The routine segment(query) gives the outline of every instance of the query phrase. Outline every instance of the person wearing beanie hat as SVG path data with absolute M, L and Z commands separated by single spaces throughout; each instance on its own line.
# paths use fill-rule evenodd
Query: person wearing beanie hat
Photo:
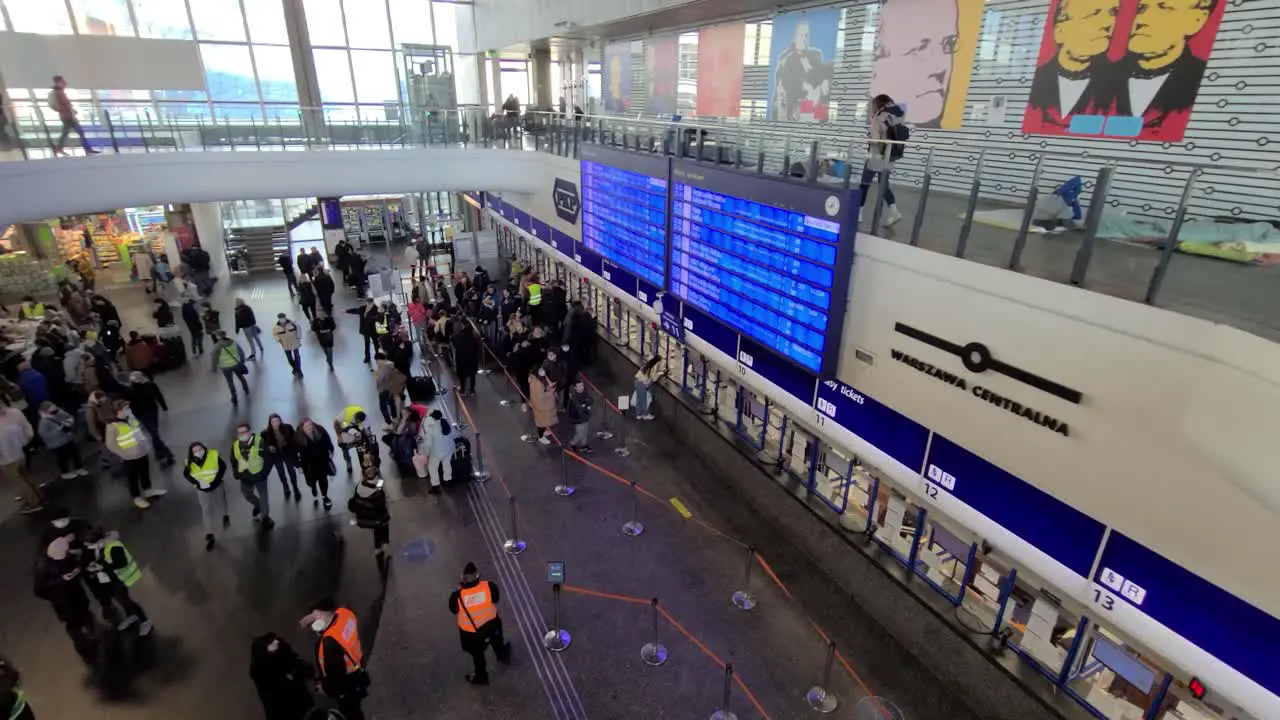
M 467 682 L 478 685 L 488 685 L 488 678 L 485 651 L 491 645 L 499 662 L 506 663 L 510 660 L 511 646 L 503 637 L 501 619 L 498 615 L 499 589 L 496 583 L 481 578 L 475 563 L 469 562 L 464 566 L 458 589 L 451 594 L 448 601 L 448 609 L 456 618 L 459 627 L 462 650 L 472 656 L 474 671 L 465 676 Z

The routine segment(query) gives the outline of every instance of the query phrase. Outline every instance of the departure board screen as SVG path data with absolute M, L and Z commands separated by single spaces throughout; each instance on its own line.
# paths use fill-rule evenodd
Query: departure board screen
M 857 193 L 707 167 L 681 160 L 673 164 L 672 199 L 670 290 L 674 295 L 726 323 L 767 348 L 814 374 L 830 374 L 838 357 L 857 218 Z
M 666 156 L 644 155 L 595 146 L 582 148 L 581 174 L 582 196 L 582 244 L 623 269 L 657 287 L 665 287 L 669 160 Z M 635 288 L 627 290 L 634 295 Z

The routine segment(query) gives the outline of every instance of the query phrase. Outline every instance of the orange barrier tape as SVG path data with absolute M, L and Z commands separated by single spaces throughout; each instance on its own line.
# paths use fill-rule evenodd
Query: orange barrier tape
M 659 605 L 658 612 L 676 629 L 688 640 L 717 664 L 722 670 L 725 666 L 725 662 L 718 655 L 708 648 L 671 615 L 663 606 Z
M 611 593 L 566 584 L 561 586 L 562 590 L 584 595 L 597 597 L 642 605 L 650 605 L 652 601 L 646 599 L 630 596 Z
M 623 413 L 603 392 L 587 377 L 585 373 L 580 372 L 579 375 L 587 386 L 594 390 L 600 396 L 607 406 L 611 408 L 615 412 L 621 415 Z
M 455 386 L 454 391 L 456 400 L 459 407 L 466 419 L 469 426 L 475 427 L 475 422 L 466 403 Z

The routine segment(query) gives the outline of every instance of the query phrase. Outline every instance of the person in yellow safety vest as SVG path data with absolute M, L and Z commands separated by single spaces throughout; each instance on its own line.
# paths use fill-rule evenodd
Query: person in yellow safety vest
M 368 695 L 369 677 L 365 668 L 357 616 L 349 609 L 337 606 L 332 599 L 325 598 L 314 604 L 310 613 L 302 619 L 302 624 L 319 635 L 316 650 L 316 666 L 321 690 L 334 701 L 345 720 L 365 720 L 360 702 Z
M 346 407 L 340 415 L 334 420 L 335 435 L 346 466 L 346 470 L 349 475 L 353 473 L 353 468 L 350 453 L 352 447 L 357 447 L 360 443 L 361 438 L 359 436 L 369 431 L 366 412 L 361 406 L 351 405 Z
M 36 302 L 31 295 L 23 297 L 22 302 L 19 308 L 19 318 L 23 320 L 42 321 L 45 316 L 45 307 L 43 303 Z
M 150 456 L 153 444 L 151 438 L 133 413 L 127 400 L 115 402 L 115 416 L 105 422 L 104 439 L 107 450 L 121 459 L 121 466 L 127 478 L 135 506 L 145 510 L 150 507 L 150 499 L 166 495 L 166 490 L 151 487 L 150 474 Z
M 7 658 L 0 657 L 0 718 L 8 718 L 8 720 L 35 720 L 35 715 L 21 684 L 21 674 Z
M 211 551 L 215 545 L 215 523 L 219 506 L 221 510 L 222 527 L 226 528 L 230 523 L 226 490 L 223 482 L 227 468 L 225 461 L 221 459 L 217 450 L 208 448 L 202 442 L 192 442 L 189 447 L 189 451 L 183 471 L 183 476 L 199 492 L 198 497 L 205 533 L 206 551 Z
M 485 654 L 486 647 L 492 646 L 498 661 L 505 663 L 510 660 L 511 647 L 503 635 L 501 619 L 498 615 L 499 589 L 496 583 L 482 579 L 474 563 L 469 562 L 464 566 L 459 587 L 449 597 L 448 604 L 449 612 L 455 616 L 459 629 L 462 649 L 472 657 L 474 667 L 473 672 L 465 676 L 469 684 L 488 685 L 488 678 Z
M 233 474 L 239 482 L 242 495 L 253 507 L 253 517 L 255 521 L 261 520 L 261 530 L 270 531 L 275 525 L 270 516 L 270 495 L 267 481 L 269 472 L 263 454 L 261 434 L 253 431 L 247 423 L 239 423 L 237 427 L 237 436 L 232 448 L 233 464 Z
M 86 537 L 85 546 L 89 553 L 87 581 L 91 590 L 102 606 L 108 621 L 122 628 L 134 621 L 141 622 L 137 633 L 141 636 L 146 636 L 152 631 L 153 625 L 140 605 L 131 598 L 129 590 L 141 579 L 143 573 L 132 555 L 114 532 L 108 533 L 99 527 L 89 532 Z
M 528 305 L 533 308 L 540 306 L 542 301 L 542 290 L 539 277 L 537 274 L 531 276 L 529 284 L 527 288 L 528 294 Z

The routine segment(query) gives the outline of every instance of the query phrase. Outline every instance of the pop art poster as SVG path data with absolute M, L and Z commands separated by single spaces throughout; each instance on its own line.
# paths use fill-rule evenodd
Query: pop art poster
M 1225 9 L 1226 0 L 1052 0 L 1023 123 L 1024 134 L 1073 135 L 1162 142 L 1182 141 Z
M 679 40 L 678 35 L 668 35 L 649 38 L 645 41 L 645 73 L 647 92 L 648 112 L 660 114 L 675 114 L 677 105 L 678 64 Z
M 743 23 L 732 23 L 704 28 L 699 31 L 697 68 L 696 111 L 697 116 L 736 117 L 740 114 L 744 60 L 745 28 Z
M 956 129 L 962 125 L 966 100 L 981 26 L 984 0 L 887 0 L 879 10 L 873 71 L 870 87 L 871 96 L 888 95 L 905 111 L 905 121 L 917 127 Z
M 839 27 L 842 8 L 822 8 L 781 14 L 773 19 L 770 76 L 767 117 L 771 120 L 826 123 L 828 119 Z
M 629 111 L 631 106 L 630 94 L 632 81 L 631 60 L 631 45 L 629 41 L 607 45 L 605 49 L 604 78 L 605 82 L 603 102 L 606 112 L 625 113 Z

